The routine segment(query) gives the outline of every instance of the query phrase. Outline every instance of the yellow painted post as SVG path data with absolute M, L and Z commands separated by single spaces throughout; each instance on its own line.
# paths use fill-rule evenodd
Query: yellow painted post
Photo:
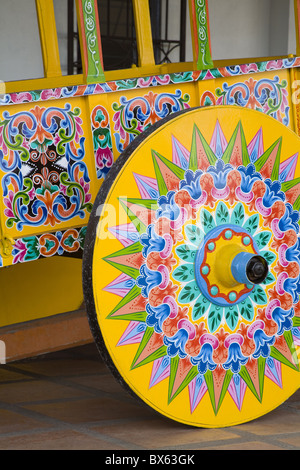
M 149 4 L 148 0 L 133 0 L 133 4 L 135 23 L 137 43 L 138 54 L 139 60 L 138 65 L 142 67 L 151 65 L 151 66 L 155 65 L 153 46 L 152 33 L 150 17 Z
M 40 36 L 42 53 L 44 66 L 44 73 L 46 78 L 62 76 L 61 71 L 58 43 L 53 0 L 36 0 L 36 4 Z

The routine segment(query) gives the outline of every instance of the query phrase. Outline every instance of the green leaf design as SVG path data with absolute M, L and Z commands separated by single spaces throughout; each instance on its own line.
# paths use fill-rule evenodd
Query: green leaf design
M 262 283 L 263 285 L 267 285 L 272 284 L 276 280 L 274 276 L 271 272 L 269 272 L 265 279 Z
M 259 225 L 259 215 L 257 214 L 253 214 L 255 215 L 250 216 L 244 225 L 243 228 L 253 235 L 256 231 Z
M 175 249 L 176 253 L 181 260 L 191 263 L 194 263 L 197 251 L 198 250 L 193 249 L 190 245 L 188 245 L 185 244 L 180 246 Z
M 251 299 L 258 305 L 264 305 L 268 303 L 268 300 L 266 295 L 264 291 L 260 286 L 256 286 L 250 295 Z
M 270 251 L 262 251 L 264 252 L 260 252 L 260 255 L 265 258 L 265 259 L 270 266 L 277 258 L 276 254 Z
M 205 296 L 201 295 L 197 300 L 193 308 L 192 313 L 192 320 L 195 321 L 201 318 L 205 313 L 208 309 L 210 305 L 210 302 Z
M 202 209 L 200 219 L 203 226 L 204 230 L 206 234 L 215 227 L 215 223 L 213 218 L 211 214 L 208 210 L 204 209 Z
M 27 244 L 26 245 L 27 251 L 25 257 L 24 256 L 25 261 L 29 261 L 33 260 L 38 259 L 38 258 L 40 254 L 39 249 L 39 241 L 38 237 L 34 236 L 30 237 L 26 237 L 22 239 L 23 243 Z M 46 242 L 46 249 L 50 248 L 50 247 Z
M 239 311 L 241 316 L 247 321 L 251 322 L 253 320 L 254 316 L 254 310 L 253 305 L 250 299 L 248 298 L 238 304 Z
M 238 203 L 235 207 L 231 216 L 231 224 L 242 226 L 244 221 L 245 216 L 245 212 L 244 207 L 242 203 Z
M 205 234 L 201 231 L 199 227 L 195 225 L 190 224 L 185 227 L 185 233 L 189 241 L 193 244 L 198 247 L 201 242 L 203 239 Z
M 179 295 L 178 300 L 180 303 L 185 304 L 189 303 L 197 299 L 200 294 L 200 291 L 197 282 L 194 280 L 185 285 L 182 289 Z
M 223 315 L 223 307 L 222 307 L 212 304 L 208 315 L 208 325 L 209 329 L 212 333 L 217 330 L 221 323 Z
M 231 305 L 233 306 L 226 307 L 225 310 L 225 319 L 228 326 L 232 331 L 236 328 L 237 322 L 238 324 L 239 314 L 238 307 L 235 305 Z
M 173 278 L 182 282 L 187 282 L 195 279 L 194 266 L 193 264 L 184 264 L 179 266 L 174 270 L 172 274 Z
M 265 231 L 258 234 L 254 237 L 254 239 L 257 244 L 259 249 L 261 249 L 265 247 L 269 242 L 272 235 L 272 233 L 268 231 Z
M 223 201 L 220 201 L 216 209 L 216 224 L 219 225 L 225 224 L 229 222 L 229 212 L 227 207 Z

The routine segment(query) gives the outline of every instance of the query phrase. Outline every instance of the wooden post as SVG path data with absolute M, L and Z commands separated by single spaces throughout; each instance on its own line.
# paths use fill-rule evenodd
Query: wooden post
M 97 3 L 97 0 L 76 0 L 78 22 L 80 42 L 83 72 L 86 83 L 90 83 L 105 82 L 105 78 L 103 68 L 103 63 L 101 39 Z
M 53 77 L 57 77 L 61 76 L 61 70 L 56 26 L 53 0 L 36 0 L 36 5 L 40 36 L 42 53 L 44 66 L 44 74 L 46 78 Z
M 155 65 L 154 55 L 153 50 L 153 45 L 151 25 L 150 17 L 149 4 L 148 0 L 133 0 L 133 4 L 135 23 L 137 41 L 137 45 L 139 61 L 139 66 Z
M 206 69 L 213 68 L 213 63 L 211 55 L 210 39 L 209 22 L 209 18 L 208 11 L 207 0 L 189 0 L 190 13 L 191 23 L 192 39 L 193 49 L 194 65 L 197 70 L 201 70 Z

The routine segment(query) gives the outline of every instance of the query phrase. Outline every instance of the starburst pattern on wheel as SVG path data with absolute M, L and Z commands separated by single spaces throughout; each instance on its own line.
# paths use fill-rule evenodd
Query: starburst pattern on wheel
M 247 145 L 241 121 L 227 143 L 218 121 L 209 144 L 195 124 L 190 151 L 173 136 L 172 159 L 159 154 L 156 148 L 151 151 L 156 178 L 140 174 L 134 174 L 141 198 L 120 198 L 120 204 L 131 222 L 108 228 L 124 247 L 103 259 L 119 271 L 119 276 L 104 289 L 122 298 L 106 318 L 128 321 L 127 327 L 118 343 L 119 348 L 136 343 L 137 348 L 131 364 L 131 370 L 152 363 L 152 372 L 149 378 L 149 388 L 164 380 L 168 380 L 168 402 L 173 401 L 184 389 L 189 388 L 189 409 L 194 412 L 205 394 L 209 394 L 214 413 L 218 413 L 225 395 L 229 393 L 237 407 L 241 411 L 246 388 L 261 402 L 263 396 L 265 376 L 282 388 L 282 366 L 300 370 L 295 347 L 300 344 L 300 243 L 299 234 L 300 181 L 294 177 L 298 155 L 293 155 L 280 163 L 281 139 L 277 140 L 264 152 L 261 129 Z M 233 246 L 253 257 L 262 257 L 268 266 L 268 272 L 260 284 L 248 281 L 229 282 L 219 266 L 225 249 Z

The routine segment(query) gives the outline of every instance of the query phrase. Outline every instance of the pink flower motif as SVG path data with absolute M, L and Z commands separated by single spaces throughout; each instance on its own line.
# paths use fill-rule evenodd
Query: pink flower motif
M 119 133 L 121 138 L 125 140 L 126 134 L 121 124 L 121 122 L 120 118 L 121 112 L 119 111 L 113 115 L 113 120 L 115 123 L 114 129 Z
M 60 192 L 64 194 L 66 196 L 67 187 L 65 185 L 61 184 L 60 185 Z
M 278 59 L 280 60 L 274 60 L 268 61 L 266 68 L 266 70 L 272 70 L 281 69 L 283 65 L 283 63 L 282 59 Z
M 61 140 L 60 135 L 59 137 L 59 133 L 56 133 L 55 137 L 54 138 L 54 144 L 57 146 Z
M 88 183 L 84 185 L 84 190 L 85 194 L 88 194 L 89 193 L 90 185 L 89 183 Z
M 111 150 L 109 147 L 103 148 L 105 149 L 99 148 L 97 149 L 95 157 L 96 161 L 96 164 L 99 169 L 104 169 L 102 168 L 107 167 L 109 168 L 112 166 L 113 162 L 113 155 Z
M 13 264 L 15 264 L 19 262 L 23 262 L 26 254 L 27 250 L 26 246 L 21 239 L 17 239 L 14 245 L 13 253 L 15 254 L 13 261 Z
M 32 200 L 35 198 L 35 189 L 33 188 L 29 191 L 28 195 L 31 201 Z
M 8 209 L 6 209 L 5 208 L 4 213 L 8 218 L 10 218 L 14 217 L 14 212 L 13 214 L 12 210 Z
M 251 63 L 253 64 L 244 64 L 240 66 L 241 71 L 246 74 L 246 73 L 253 72 L 257 72 L 258 70 L 257 64 L 255 63 Z
M 283 88 L 282 91 L 282 99 L 280 111 L 281 110 L 284 114 L 286 106 L 288 106 L 288 94 L 287 90 Z
M 85 203 L 89 202 L 91 200 L 92 196 L 91 194 L 86 194 L 85 199 Z
M 57 88 L 55 89 L 49 89 L 43 90 L 41 94 L 41 98 L 42 100 L 46 100 L 52 98 L 60 98 L 61 94 L 61 88 Z
M 4 154 L 7 155 L 8 151 L 8 150 L 3 138 L 3 127 L 0 127 L 0 146 L 2 149 Z
M 13 102 L 14 103 L 22 103 L 26 101 L 30 102 L 32 101 L 32 97 L 31 93 L 27 92 L 23 92 L 19 93 L 13 93 L 10 95 Z
M 13 191 L 10 190 L 8 193 L 8 197 L 3 199 L 6 209 L 4 210 L 4 214 L 8 217 L 14 217 L 13 208 L 13 201 L 14 195 Z
M 90 201 L 92 196 L 89 193 L 90 188 L 90 184 L 89 183 L 85 183 L 83 177 L 81 177 L 79 181 L 79 183 L 83 189 L 84 190 L 85 198 L 85 202 L 89 202 Z
M 79 143 L 79 137 L 83 135 L 83 130 L 81 126 L 83 122 L 81 118 L 79 117 L 75 117 L 75 128 L 76 126 L 75 141 L 77 143 Z
M 27 149 L 28 151 L 30 148 L 30 146 L 29 141 L 28 141 L 24 139 L 22 145 L 22 147 Z

